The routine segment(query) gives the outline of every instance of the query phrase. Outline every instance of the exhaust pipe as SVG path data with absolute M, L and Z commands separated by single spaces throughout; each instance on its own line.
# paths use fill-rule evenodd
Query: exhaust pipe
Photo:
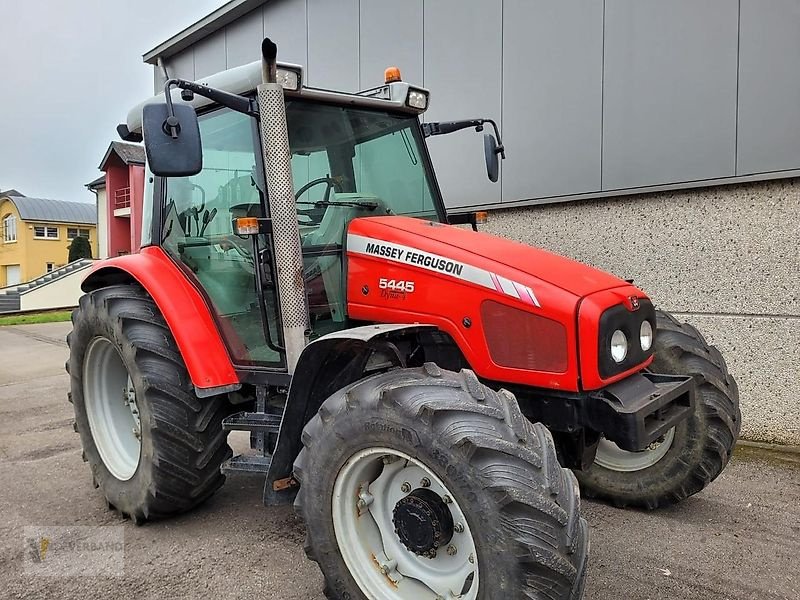
M 262 84 L 257 87 L 263 160 L 265 167 L 268 198 L 272 223 L 274 253 L 277 270 L 276 276 L 288 372 L 293 373 L 299 357 L 307 343 L 309 320 L 303 273 L 303 262 L 291 167 L 291 153 L 289 145 L 283 87 L 276 82 L 276 70 L 277 46 L 268 37 L 262 41 Z

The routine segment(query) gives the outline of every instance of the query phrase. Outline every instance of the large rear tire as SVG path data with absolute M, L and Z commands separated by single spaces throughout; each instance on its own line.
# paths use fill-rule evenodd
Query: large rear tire
M 475 599 L 516 598 L 581 599 L 588 555 L 588 527 L 580 512 L 577 483 L 570 472 L 560 467 L 549 430 L 524 418 L 513 395 L 503 391 L 497 393 L 482 385 L 470 370 L 452 374 L 429 362 L 422 368 L 395 370 L 357 382 L 330 397 L 304 429 L 303 448 L 293 467 L 301 485 L 295 506 L 307 527 L 306 553 L 318 563 L 326 579 L 326 597 L 333 599 L 402 600 L 431 597 Z
M 595 462 L 587 471 L 575 471 L 583 492 L 587 497 L 604 499 L 618 506 L 631 506 L 652 509 L 678 502 L 702 490 L 721 473 L 729 461 L 739 433 L 741 420 L 737 385 L 719 351 L 708 343 L 693 326 L 678 321 L 667 312 L 657 311 L 657 331 L 655 343 L 655 359 L 650 369 L 658 373 L 694 376 L 697 385 L 696 410 L 689 418 L 671 430 L 661 439 L 643 452 L 626 452 L 608 440 L 601 440 Z
M 100 487 L 109 504 L 138 523 L 187 511 L 210 497 L 225 481 L 219 466 L 232 454 L 221 422 L 230 410 L 226 397 L 197 398 L 170 330 L 152 299 L 138 285 L 117 285 L 100 289 L 83 296 L 72 316 L 73 330 L 67 337 L 71 355 L 66 366 L 70 376 L 70 400 L 74 407 L 76 431 L 80 434 L 84 459 L 89 462 L 95 487 Z

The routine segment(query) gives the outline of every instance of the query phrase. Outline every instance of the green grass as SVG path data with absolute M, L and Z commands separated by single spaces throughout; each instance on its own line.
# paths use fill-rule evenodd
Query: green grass
M 49 312 L 33 313 L 21 315 L 0 316 L 0 326 L 11 325 L 20 325 L 69 321 L 71 316 L 71 311 L 47 311 Z

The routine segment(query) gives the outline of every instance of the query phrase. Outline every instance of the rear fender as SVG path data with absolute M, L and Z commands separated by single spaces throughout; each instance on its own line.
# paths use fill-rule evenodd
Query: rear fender
M 110 285 L 137 281 L 153 299 L 164 317 L 176 342 L 198 396 L 206 397 L 239 389 L 241 385 L 211 312 L 202 295 L 173 261 L 159 247 L 146 247 L 136 254 L 121 256 L 99 262 L 82 282 L 82 291 L 87 292 Z
M 404 324 L 386 324 L 357 327 L 332 333 L 315 340 L 303 350 L 294 372 L 284 412 L 279 436 L 268 475 L 264 492 L 264 502 L 268 505 L 290 503 L 296 490 L 290 488 L 276 490 L 275 482 L 289 477 L 292 473 L 293 462 L 301 450 L 301 434 L 304 427 L 317 412 L 324 401 L 336 391 L 363 378 L 369 362 L 377 356 L 388 364 L 403 366 L 404 359 L 398 352 L 392 340 L 404 335 L 436 330 L 433 326 Z

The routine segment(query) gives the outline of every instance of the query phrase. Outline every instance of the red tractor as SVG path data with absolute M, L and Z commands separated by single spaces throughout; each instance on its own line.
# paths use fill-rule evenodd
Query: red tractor
M 147 167 L 141 252 L 100 262 L 87 278 L 69 342 L 70 395 L 85 456 L 108 504 L 136 523 L 185 512 L 212 496 L 232 470 L 265 474 L 265 504 L 293 502 L 307 527 L 307 553 L 323 570 L 328 598 L 413 599 L 581 598 L 588 556 L 588 527 L 580 512 L 579 490 L 622 506 L 654 508 L 680 501 L 704 488 L 721 473 L 731 455 L 740 427 L 737 387 L 718 351 L 695 329 L 658 310 L 632 283 L 562 257 L 452 224 L 475 224 L 475 215 L 447 215 L 424 138 L 471 127 L 492 129 L 483 137 L 489 177 L 495 181 L 503 146 L 491 119 L 419 124 L 430 95 L 388 70 L 386 84 L 354 95 L 304 87 L 301 67 L 276 63 L 276 46 L 265 39 L 262 61 L 195 82 L 171 79 L 162 95 L 133 109 L 119 131 L 126 140 L 145 140 Z M 250 432 L 252 452 L 234 458 L 226 439 L 232 429 Z

